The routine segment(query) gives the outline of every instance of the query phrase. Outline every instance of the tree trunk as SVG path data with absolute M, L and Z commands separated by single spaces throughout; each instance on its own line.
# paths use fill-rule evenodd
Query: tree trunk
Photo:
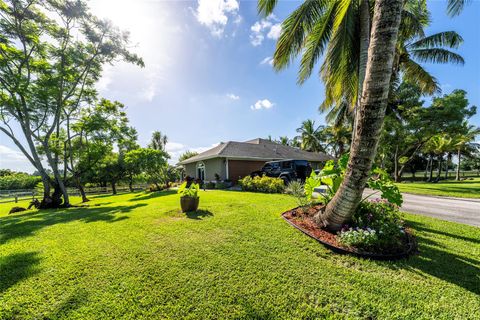
M 445 176 L 445 180 L 449 179 L 448 178 L 449 169 L 449 165 L 451 157 L 451 156 L 450 152 L 447 156 L 446 161 Z
M 402 180 L 403 173 L 405 169 L 405 165 L 402 165 L 398 171 L 398 175 L 397 180 L 398 178 L 397 182 L 401 182 Z
M 398 145 L 397 145 L 395 150 L 394 157 L 394 181 L 397 182 L 398 182 Z
M 357 100 L 354 107 L 354 120 L 353 127 L 355 128 L 357 124 L 358 120 L 358 116 L 359 106 L 362 96 L 363 85 L 365 79 L 368 60 L 368 53 L 370 41 L 370 33 L 371 29 L 370 22 L 369 0 L 361 0 L 359 11 L 360 44 L 359 61 L 358 85 Z M 356 132 L 353 130 L 353 139 L 355 136 Z
M 441 173 L 441 169 L 443 157 L 441 156 L 439 156 L 438 159 L 438 165 L 437 176 L 437 180 L 440 180 Z
M 116 182 L 112 181 L 111 184 L 112 190 L 112 194 L 115 195 L 117 194 L 116 186 Z
M 428 158 L 427 163 L 425 167 L 424 175 L 424 179 L 427 180 L 427 179 L 429 168 L 430 158 L 429 160 Z
M 80 193 L 82 198 L 82 202 L 84 203 L 89 201 L 89 200 L 86 195 L 84 188 L 78 177 L 76 177 L 76 181 L 77 187 Z
M 133 178 L 134 177 L 130 176 L 129 183 L 129 188 L 130 192 L 131 192 L 135 191 L 133 189 Z
M 457 154 L 458 159 L 458 163 L 456 173 L 456 180 L 459 181 L 460 179 L 460 173 L 461 157 L 461 151 L 462 150 L 458 149 Z
M 377 0 L 375 4 L 370 46 L 368 52 L 368 62 L 356 127 L 355 128 L 356 133 L 352 143 L 349 160 L 344 179 L 339 189 L 324 211 L 317 212 L 316 221 L 332 230 L 339 230 L 345 222 L 351 218 L 361 200 L 365 185 L 370 173 L 373 161 L 375 157 L 380 136 L 383 125 L 391 78 L 393 62 L 402 9 L 402 0 Z
M 432 182 L 433 178 L 433 155 L 430 155 L 430 162 L 429 173 L 429 177 L 428 181 L 431 182 Z

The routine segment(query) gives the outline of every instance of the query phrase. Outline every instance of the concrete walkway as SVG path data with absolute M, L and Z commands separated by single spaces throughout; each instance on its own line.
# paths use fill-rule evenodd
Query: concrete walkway
M 400 211 L 429 216 L 441 219 L 480 227 L 480 199 L 456 198 L 448 197 L 432 196 L 403 193 L 403 197 L 404 201 Z M 366 189 L 365 194 L 367 195 L 373 191 Z M 379 197 L 375 195 L 370 198 Z

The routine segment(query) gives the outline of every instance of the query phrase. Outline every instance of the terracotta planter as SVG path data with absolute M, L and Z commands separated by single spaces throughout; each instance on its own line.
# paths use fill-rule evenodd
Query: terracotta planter
M 199 197 L 193 197 L 185 196 L 180 198 L 180 201 L 182 212 L 192 212 L 197 211 L 199 204 Z

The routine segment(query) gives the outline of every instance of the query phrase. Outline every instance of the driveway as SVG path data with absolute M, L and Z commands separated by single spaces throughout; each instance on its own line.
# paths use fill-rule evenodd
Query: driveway
M 403 197 L 404 201 L 402 206 L 401 211 L 433 217 L 441 219 L 480 227 L 480 199 L 457 198 L 421 195 L 403 193 Z M 365 195 L 371 193 L 371 190 L 366 190 Z M 372 198 L 378 197 L 375 194 Z

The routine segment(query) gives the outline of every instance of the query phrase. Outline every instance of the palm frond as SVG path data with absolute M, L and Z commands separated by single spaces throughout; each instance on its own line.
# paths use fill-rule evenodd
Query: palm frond
M 447 63 L 464 64 L 464 60 L 462 56 L 446 49 L 440 48 L 427 48 L 425 49 L 417 49 L 411 50 L 411 55 L 416 59 L 421 62 L 434 63 Z
M 404 74 L 404 79 L 409 82 L 418 85 L 423 92 L 428 94 L 441 93 L 440 87 L 436 79 L 422 67 L 411 59 L 403 62 L 402 65 L 402 70 Z
M 402 19 L 399 32 L 399 39 L 409 39 L 413 37 L 425 37 L 424 29 L 430 22 L 430 16 L 425 1 L 406 1 L 402 13 Z
M 463 39 L 457 32 L 453 31 L 448 31 L 444 32 L 440 32 L 420 39 L 408 45 L 409 48 L 418 49 L 422 48 L 424 49 L 431 48 L 446 47 L 450 48 L 455 49 L 459 47 L 459 45 L 463 43 Z
M 324 51 L 330 39 L 333 22 L 334 13 L 336 5 L 331 5 L 322 17 L 314 26 L 312 30 L 305 39 L 304 50 L 301 61 L 297 83 L 303 84 L 305 80 L 309 78 L 317 61 Z
M 322 105 L 327 106 L 327 101 L 334 104 L 338 104 L 345 100 L 352 105 L 356 102 L 358 91 L 359 46 L 359 39 L 356 35 L 358 34 L 358 24 L 357 15 L 358 7 L 352 1 L 341 22 L 333 31 L 328 47 L 324 62 L 321 68 L 321 77 L 325 84 L 326 95 L 326 99 Z
M 464 7 L 464 6 L 470 2 L 470 0 L 448 0 L 447 11 L 448 15 L 452 16 L 456 16 L 460 14 Z
M 278 0 L 258 0 L 257 9 L 258 13 L 263 15 L 266 16 L 270 15 L 272 13 L 278 2 Z
M 274 58 L 274 67 L 277 71 L 287 67 L 296 56 L 301 52 L 306 35 L 310 32 L 316 22 L 320 19 L 328 1 L 322 0 L 308 0 L 303 3 L 290 15 L 286 18 L 282 24 L 282 31 L 278 40 L 273 58 Z

